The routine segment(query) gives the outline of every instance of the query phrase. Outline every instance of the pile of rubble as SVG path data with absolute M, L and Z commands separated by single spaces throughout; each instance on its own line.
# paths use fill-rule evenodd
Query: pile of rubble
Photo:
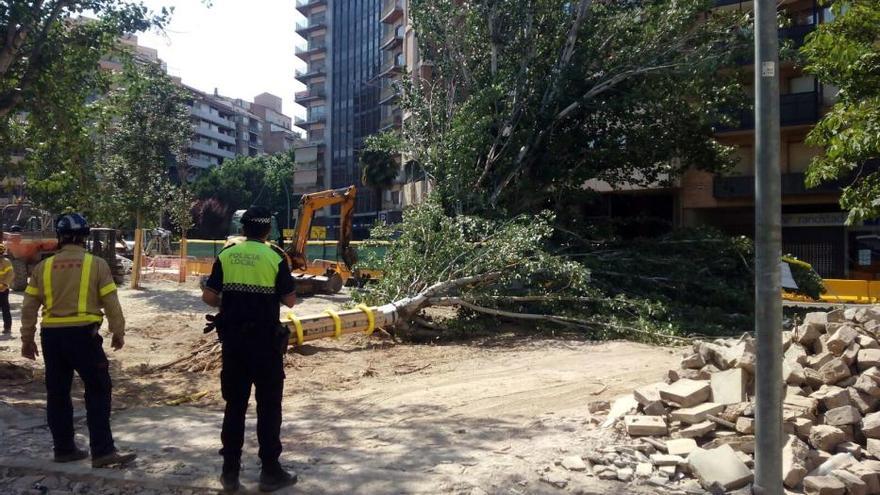
M 670 370 L 665 381 L 640 388 L 613 403 L 603 426 L 623 428 L 629 437 L 642 439 L 634 448 L 612 449 L 589 456 L 593 474 L 602 479 L 641 480 L 668 487 L 693 485 L 696 478 L 703 489 L 717 493 L 746 488 L 753 480 L 755 441 L 754 397 L 755 343 L 750 336 L 738 339 L 695 343 L 682 360 L 680 370 Z M 808 313 L 794 331 L 783 332 L 784 426 L 783 472 L 785 488 L 812 495 L 880 494 L 880 313 L 880 308 L 854 308 Z

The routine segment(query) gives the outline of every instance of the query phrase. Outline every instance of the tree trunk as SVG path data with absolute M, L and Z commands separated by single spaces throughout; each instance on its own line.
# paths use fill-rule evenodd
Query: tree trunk
M 131 289 L 139 289 L 140 278 L 142 265 L 143 243 L 142 218 L 142 214 L 139 209 L 136 214 L 135 244 L 134 249 L 134 256 L 131 283 Z
M 180 248 L 180 254 L 179 275 L 178 282 L 182 283 L 186 282 L 188 273 L 187 260 L 187 244 L 186 231 L 182 231 L 181 235 Z

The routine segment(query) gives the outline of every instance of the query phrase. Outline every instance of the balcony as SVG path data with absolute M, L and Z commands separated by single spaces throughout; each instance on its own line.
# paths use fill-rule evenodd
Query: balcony
M 390 85 L 381 89 L 381 90 L 379 103 L 383 105 L 387 104 L 391 104 L 395 102 L 399 95 L 399 89 L 394 85 Z
M 302 103 L 319 99 L 325 98 L 326 92 L 324 86 L 318 86 L 307 89 L 308 90 L 295 93 L 295 101 L 298 103 Z
M 234 145 L 236 141 L 235 140 L 235 136 L 229 135 L 208 129 L 201 126 L 194 126 L 194 132 L 199 135 L 211 138 L 224 143 Z
M 814 24 L 808 25 L 799 25 L 778 29 L 778 37 L 780 44 L 780 49 L 784 43 L 788 42 L 790 49 L 797 49 L 803 46 L 805 42 L 805 37 L 817 28 Z M 754 65 L 754 52 L 750 51 L 737 59 L 738 65 Z M 781 62 L 786 61 L 791 61 L 790 54 L 783 50 L 780 55 L 785 60 L 780 60 Z
M 382 14 L 380 20 L 383 23 L 389 24 L 393 23 L 402 17 L 403 13 L 402 0 L 384 0 Z
M 210 155 L 225 158 L 234 158 L 235 154 L 234 152 L 222 149 L 216 146 L 209 145 L 196 141 L 195 141 L 190 144 L 190 148 L 197 151 Z
M 386 29 L 386 31 L 381 44 L 380 49 L 385 50 L 392 50 L 397 48 L 402 45 L 404 34 L 404 29 L 403 25 L 399 25 L 391 29 Z
M 799 93 L 785 94 L 780 96 L 780 126 L 790 126 L 814 124 L 818 121 L 821 96 L 819 92 L 814 91 Z M 734 115 L 734 123 L 730 126 L 717 125 L 716 132 L 720 133 L 754 129 L 755 119 L 753 110 L 749 109 L 741 111 Z
M 401 110 L 397 109 L 387 115 L 383 116 L 380 121 L 380 130 L 383 131 L 388 130 L 394 128 L 399 128 L 402 123 L 402 115 Z
M 301 11 L 307 10 L 315 6 L 323 5 L 327 3 L 327 0 L 296 0 L 296 8 L 300 11 L 305 14 L 306 12 Z
M 192 107 L 191 110 L 191 115 L 201 119 L 227 128 L 234 129 L 235 125 L 233 121 L 214 113 L 200 108 Z
M 324 27 L 326 27 L 326 16 L 322 13 L 307 19 L 305 22 L 297 23 L 296 28 L 297 33 L 304 37 L 309 33 Z
M 217 165 L 211 161 L 207 159 L 201 158 L 188 157 L 187 161 L 190 167 L 201 169 L 209 169 Z
M 715 176 L 713 180 L 713 197 L 720 199 L 749 198 L 754 197 L 755 176 L 737 176 L 729 177 Z M 781 175 L 781 188 L 783 196 L 811 194 L 832 194 L 839 193 L 844 184 L 848 183 L 848 180 L 841 180 L 823 183 L 814 188 L 806 188 L 804 181 L 805 177 L 803 173 L 787 173 Z
M 327 121 L 326 120 L 326 116 L 324 112 L 310 115 L 305 118 L 295 117 L 295 124 L 300 126 L 304 126 L 311 125 Z
M 326 43 L 323 39 L 319 41 L 309 41 L 306 47 L 295 47 L 295 55 L 300 57 L 314 54 L 325 49 L 326 47 Z
M 397 54 L 397 56 L 391 57 L 383 63 L 380 70 L 379 77 L 389 77 L 403 72 L 405 64 L 402 54 Z
M 313 67 L 310 65 L 306 70 L 302 71 L 297 71 L 295 75 L 297 79 L 303 82 L 312 78 L 326 75 L 326 67 L 322 62 L 320 65 Z

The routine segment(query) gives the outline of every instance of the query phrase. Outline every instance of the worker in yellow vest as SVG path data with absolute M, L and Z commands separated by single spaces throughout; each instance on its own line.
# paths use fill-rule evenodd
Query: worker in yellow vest
M 9 291 L 14 279 L 14 274 L 12 265 L 10 260 L 6 258 L 6 248 L 4 244 L 0 244 L 0 311 L 2 311 L 3 325 L 3 335 L 7 337 L 11 335 L 12 321 L 9 300 Z
M 125 322 L 110 269 L 106 261 L 86 252 L 85 242 L 90 230 L 87 220 L 80 213 L 62 215 L 55 223 L 60 251 L 36 265 L 26 289 L 22 307 L 22 356 L 33 360 L 39 355 L 35 341 L 38 310 L 42 305 L 41 342 L 45 365 L 45 381 L 47 392 L 47 419 L 53 439 L 55 462 L 70 462 L 86 459 L 90 453 L 78 447 L 74 441 L 73 411 L 70 393 L 74 370 L 80 376 L 85 388 L 85 400 L 93 468 L 127 464 L 136 458 L 136 454 L 117 452 L 110 428 L 111 398 L 111 381 L 108 362 L 102 346 L 103 338 L 98 334 L 106 311 L 114 350 L 124 347 Z

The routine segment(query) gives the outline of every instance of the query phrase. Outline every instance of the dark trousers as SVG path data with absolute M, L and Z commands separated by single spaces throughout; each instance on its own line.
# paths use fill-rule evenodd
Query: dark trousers
M 10 333 L 12 326 L 12 320 L 10 308 L 9 297 L 9 290 L 0 291 L 0 311 L 2 311 L 3 325 L 3 329 L 4 333 Z
M 72 452 L 75 448 L 71 389 L 74 370 L 80 376 L 85 388 L 84 396 L 87 413 L 87 421 L 90 437 L 90 446 L 92 457 L 99 457 L 113 452 L 115 448 L 110 427 L 111 399 L 111 383 L 108 362 L 102 346 L 103 338 L 99 335 L 96 324 L 78 327 L 43 328 L 41 335 L 42 348 L 45 364 L 45 380 L 47 392 L 47 418 L 53 439 L 55 453 L 60 455 Z
M 278 345 L 277 338 L 272 338 L 273 330 L 247 332 L 233 329 L 224 331 L 222 351 L 221 389 L 226 405 L 221 437 L 223 447 L 221 453 L 224 458 L 224 471 L 238 470 L 244 441 L 245 421 L 252 385 L 255 389 L 257 408 L 257 433 L 259 444 L 259 454 L 263 469 L 277 469 L 282 448 L 280 439 L 281 415 L 281 404 L 285 374 L 283 368 L 283 349 Z

